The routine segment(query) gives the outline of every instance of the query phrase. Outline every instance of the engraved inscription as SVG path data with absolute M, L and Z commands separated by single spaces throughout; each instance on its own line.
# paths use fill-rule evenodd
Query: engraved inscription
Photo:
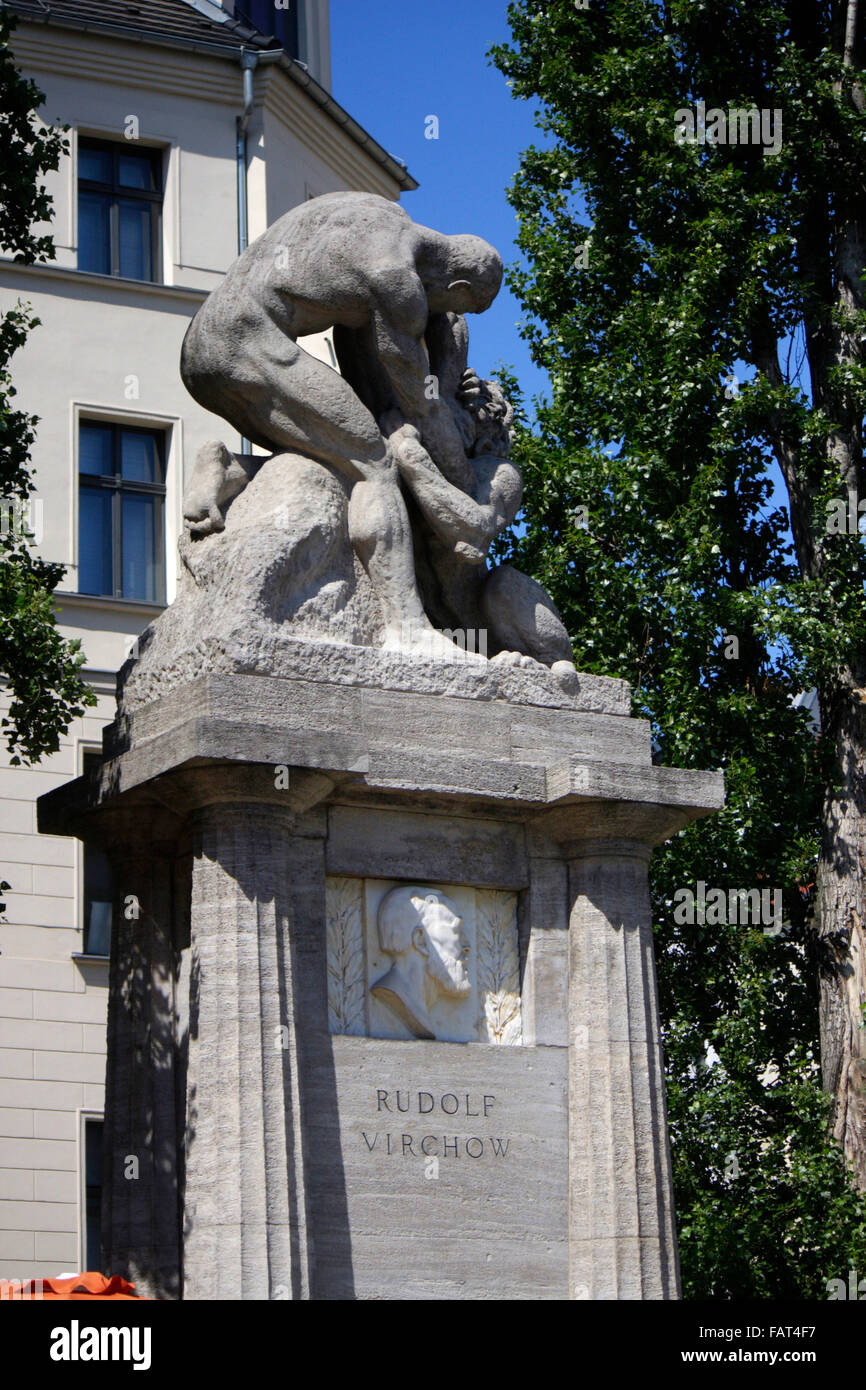
M 361 1130 L 361 1140 L 366 1152 L 380 1155 L 420 1158 L 462 1158 L 479 1159 L 486 1156 L 500 1158 L 508 1157 L 511 1140 L 509 1136 L 469 1133 L 469 1128 L 480 1129 L 482 1125 L 466 1126 L 467 1132 L 398 1133 L 389 1129 Z M 496 1096 L 488 1093 L 415 1091 L 385 1088 L 376 1088 L 377 1123 L 380 1117 L 397 1113 L 431 1117 L 429 1124 L 433 1124 L 441 1117 L 454 1117 L 456 1122 L 472 1119 L 488 1120 L 496 1106 Z
M 470 1094 L 445 1093 L 440 1096 L 428 1091 L 408 1091 L 377 1089 L 376 1095 L 377 1111 L 396 1111 L 402 1113 L 430 1114 L 439 1111 L 446 1115 L 464 1114 L 468 1117 L 482 1115 L 486 1118 L 496 1102 L 495 1096 L 488 1094 L 470 1097 Z

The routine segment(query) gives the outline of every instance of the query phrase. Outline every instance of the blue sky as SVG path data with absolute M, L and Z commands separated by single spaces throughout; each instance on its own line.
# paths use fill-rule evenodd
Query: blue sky
M 485 57 L 492 44 L 511 40 L 505 0 L 340 0 L 331 0 L 332 95 L 393 155 L 404 161 L 420 185 L 400 200 L 413 219 L 447 233 L 472 232 L 495 244 L 507 265 L 517 259 L 515 215 L 505 195 L 524 148 L 544 140 L 533 121 L 536 104 L 514 100 L 502 74 Z M 534 366 L 517 326 L 522 314 L 519 305 L 505 285 L 486 314 L 469 316 L 471 366 L 488 376 L 503 362 L 514 368 L 526 399 L 548 391 L 547 375 Z M 777 465 L 769 470 L 775 487 L 771 505 L 787 505 L 787 497 Z M 439 117 L 439 139 L 425 139 L 425 121 L 430 114 Z M 752 373 L 739 361 L 734 367 L 740 384 Z
M 484 57 L 491 44 L 510 38 L 506 0 L 369 0 L 331 0 L 332 94 L 391 154 L 404 161 L 420 185 L 417 191 L 403 195 L 401 202 L 413 219 L 447 233 L 472 232 L 495 244 L 507 265 L 516 259 L 516 216 L 506 200 L 506 188 L 518 166 L 521 151 L 538 139 L 530 103 L 514 101 L 503 77 Z M 546 375 L 534 367 L 517 327 L 522 311 L 505 286 L 484 316 L 470 316 L 470 365 L 485 376 L 501 361 L 513 366 L 527 397 L 546 389 Z M 425 139 L 425 117 L 438 116 L 439 139 Z

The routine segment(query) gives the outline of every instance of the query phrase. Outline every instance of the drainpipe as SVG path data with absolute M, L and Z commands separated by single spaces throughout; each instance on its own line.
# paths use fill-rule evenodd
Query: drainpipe
M 236 120 L 237 133 L 236 144 L 238 209 L 238 250 L 239 254 L 245 250 L 248 244 L 247 151 L 246 133 L 254 101 L 253 76 L 258 60 L 258 55 L 242 48 L 240 57 L 243 81 L 243 110 Z
M 249 239 L 248 189 L 247 182 L 247 130 L 254 103 L 254 71 L 260 63 L 277 62 L 284 58 L 282 49 L 258 53 L 241 47 L 240 58 L 243 82 L 243 111 L 236 119 L 236 154 L 238 221 L 238 255 L 247 249 Z M 252 452 L 248 440 L 241 438 L 241 453 Z
M 238 254 L 242 253 L 248 246 L 249 230 L 247 176 L 247 144 L 246 133 L 254 101 L 254 71 L 257 65 L 257 55 L 242 48 L 240 56 L 243 82 L 243 111 L 236 119 L 236 152 L 238 219 Z M 241 436 L 240 452 L 246 454 L 251 452 L 250 442 Z

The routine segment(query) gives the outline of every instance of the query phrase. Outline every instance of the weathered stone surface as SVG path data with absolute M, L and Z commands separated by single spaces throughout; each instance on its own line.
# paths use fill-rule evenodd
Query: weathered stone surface
M 569 902 L 567 865 L 561 858 L 553 859 L 531 856 L 527 876 L 529 887 L 524 896 L 521 926 L 522 953 L 525 961 L 524 990 L 527 1003 L 524 1012 L 524 1033 L 526 1042 L 532 1045 L 568 1046 L 568 926 Z
M 567 1151 L 567 1051 L 555 1048 L 500 1047 L 336 1037 L 320 1085 L 336 1089 L 339 1128 L 324 1120 L 324 1111 L 311 1114 L 310 1141 L 322 1159 L 309 1177 L 309 1192 L 320 1217 L 315 1222 L 318 1297 L 374 1299 L 540 1299 L 568 1297 Z M 341 1232 L 330 1213 L 337 1192 L 344 1192 L 352 1249 L 351 1269 L 342 1257 Z
M 300 1106 L 297 988 L 291 934 L 287 866 L 291 818 L 271 808 L 237 805 L 205 808 L 197 818 L 191 901 L 192 971 L 185 1149 L 184 1240 L 184 1297 L 192 1299 L 270 1299 L 280 1285 L 294 1297 L 308 1297 L 310 1278 Z
M 499 290 L 503 264 L 494 248 L 476 236 L 447 236 L 413 223 L 401 206 L 374 195 L 345 192 L 310 200 L 283 216 L 241 255 L 192 321 L 182 349 L 181 374 L 192 395 L 267 454 L 233 454 L 217 439 L 202 446 L 184 497 L 183 580 L 175 603 L 147 637 L 147 654 L 127 683 L 126 705 L 148 700 L 199 669 L 297 674 L 287 640 L 365 648 L 446 665 L 505 666 L 512 676 L 493 671 L 486 699 L 523 691 L 523 697 L 555 706 L 578 691 L 570 641 L 554 604 L 538 582 L 506 565 L 487 569 L 489 546 L 515 519 L 521 503 L 521 474 L 509 458 L 513 412 L 496 383 L 480 380 L 469 368 L 465 312 L 484 312 Z M 297 339 L 333 328 L 340 373 L 306 352 Z M 385 675 L 405 689 L 416 679 L 385 660 Z M 463 692 L 453 673 L 440 673 L 437 688 Z M 346 659 L 319 652 L 319 670 Z
M 298 640 L 284 629 L 262 632 L 248 619 L 212 635 L 214 615 L 195 602 L 189 617 L 172 607 L 138 638 L 139 653 L 120 670 L 118 693 L 120 711 L 131 713 L 206 673 L 255 674 L 314 684 L 344 685 L 489 702 L 504 701 L 517 705 L 627 715 L 630 708 L 630 689 L 625 681 L 578 673 L 572 690 L 566 693 L 545 668 L 537 664 L 521 667 L 456 660 L 429 660 L 408 654 L 339 644 L 330 639 L 315 642 Z
M 227 511 L 224 530 L 193 540 L 187 531 L 178 544 L 183 565 L 183 585 L 164 625 L 172 632 L 160 633 L 161 640 L 181 653 L 195 642 L 254 631 L 260 645 L 276 641 L 280 631 L 290 631 L 298 639 L 378 645 L 384 636 L 378 605 L 362 566 L 354 558 L 348 535 L 348 496 L 345 484 L 322 464 L 296 453 L 278 453 L 267 460 Z
M 291 680 L 221 673 L 173 687 L 153 703 L 130 710 L 123 691 L 117 721 L 105 734 L 105 753 L 118 756 L 131 745 L 139 752 L 170 733 L 175 741 L 185 726 L 218 727 L 223 756 L 232 757 L 235 740 L 246 740 L 238 755 L 255 762 L 286 761 L 286 757 L 270 757 L 275 747 L 267 732 L 272 729 L 286 754 L 309 743 L 315 759 L 324 743 L 337 749 L 347 770 L 357 757 L 410 753 L 467 762 L 555 768 L 562 796 L 572 787 L 572 760 L 612 762 L 650 769 L 650 750 L 646 723 L 621 717 L 618 689 L 613 690 L 615 715 L 540 708 L 471 688 L 461 696 L 443 695 L 417 688 L 384 690 L 376 686 L 377 671 L 366 663 L 355 671 L 357 683 L 324 680 Z M 252 738 L 260 743 L 259 757 L 249 743 Z
M 643 845 L 615 841 L 590 843 L 574 851 L 569 867 L 572 917 L 569 935 L 569 1052 L 571 1297 L 594 1299 L 664 1299 L 678 1296 L 678 1275 L 652 939 L 652 922 L 647 884 L 648 849 Z
M 183 1139 L 175 1104 L 182 1044 L 174 1014 L 175 945 L 172 916 L 172 861 L 161 854 L 155 826 L 146 827 L 129 818 L 119 825 L 109 847 L 116 874 L 116 904 L 110 983 L 114 1004 L 109 1017 L 103 1157 L 107 1211 L 104 1271 L 131 1277 L 142 1297 L 178 1297 L 181 1251 L 178 1212 L 179 1189 L 176 1156 Z
M 394 879 L 410 875 L 445 883 L 472 883 L 478 886 L 524 889 L 530 881 L 523 825 L 505 824 L 490 817 L 466 814 L 445 816 L 431 812 L 364 805 L 353 806 L 336 804 L 328 809 L 326 855 L 330 873 L 362 876 L 375 863 L 382 878 Z
M 720 779 L 653 767 L 643 725 L 625 717 L 325 683 L 226 674 L 204 677 L 127 716 L 106 740 L 115 755 L 97 776 L 79 780 L 40 799 L 41 828 L 110 841 L 118 817 L 160 826 L 161 854 L 173 868 L 176 1111 L 189 1126 L 158 1187 L 141 1189 L 145 1209 L 138 1226 L 126 1219 L 116 1173 L 105 1201 L 110 1246 L 153 1286 L 171 1290 L 171 1260 L 152 1238 L 157 1194 L 177 1192 L 184 1250 L 183 1297 L 216 1297 L 221 1267 L 247 1297 L 673 1297 L 677 1284 L 646 880 L 650 844 L 720 802 Z M 366 1017 L 335 1037 L 330 977 L 327 875 L 363 882 L 374 908 L 390 887 L 419 885 L 443 901 L 506 904 L 517 939 L 516 967 L 501 991 L 519 1004 L 520 1035 L 488 1044 L 364 1036 Z M 494 1128 L 482 1111 L 446 1127 L 409 1124 L 402 1106 L 406 1090 L 448 1096 L 498 1095 L 507 1128 Z M 120 994 L 129 924 L 117 934 L 115 1028 L 117 1076 L 126 1075 Z M 161 999 L 165 951 L 145 933 L 145 998 Z M 118 1119 L 129 1152 L 146 1147 L 145 1115 L 133 1104 Z M 376 1128 L 378 1088 L 402 1092 L 394 1123 Z M 471 745 L 472 711 L 489 712 L 490 739 Z M 358 986 L 364 997 L 389 968 L 385 958 Z M 477 919 L 468 971 L 482 980 Z

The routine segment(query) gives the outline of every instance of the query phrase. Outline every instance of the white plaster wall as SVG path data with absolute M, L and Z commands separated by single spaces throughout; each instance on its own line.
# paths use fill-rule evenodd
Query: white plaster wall
M 63 783 L 80 772 L 83 748 L 100 747 L 102 726 L 112 715 L 113 699 L 103 691 L 98 706 L 72 724 L 57 753 L 32 770 L 10 769 L 5 748 L 0 753 L 0 861 L 4 878 L 10 882 L 0 958 L 0 1279 L 50 1276 L 82 1268 L 80 1217 L 79 1127 L 81 1111 L 100 1113 L 103 1109 L 108 962 L 73 959 L 83 945 L 80 923 L 81 849 L 75 840 L 36 834 L 36 796 Z
M 20 65 L 46 94 L 41 113 L 47 121 L 71 124 L 71 152 L 45 181 L 55 201 L 56 261 L 49 267 L 20 268 L 0 258 L 0 310 L 24 298 L 42 321 L 11 365 L 19 407 L 40 416 L 33 456 L 37 495 L 43 502 L 42 555 L 69 566 L 59 599 L 60 629 L 83 642 L 88 679 L 99 687 L 99 706 L 70 727 L 57 753 L 32 770 L 11 768 L 0 746 L 0 875 L 11 882 L 6 923 L 0 925 L 0 1278 L 33 1277 L 80 1269 L 80 1138 L 82 1113 L 102 1111 L 105 1058 L 106 964 L 73 960 L 80 948 L 80 850 L 75 841 L 36 834 L 36 796 L 79 774 L 82 747 L 100 746 L 102 726 L 114 716 L 113 674 L 125 658 L 131 641 L 159 611 L 152 606 L 77 595 L 77 418 L 83 412 L 171 427 L 166 512 L 168 597 L 173 594 L 183 483 L 200 444 L 214 436 L 237 448 L 238 436 L 221 420 L 200 409 L 185 392 L 177 371 L 181 340 L 191 317 L 235 257 L 237 246 L 235 119 L 240 106 L 241 78 L 237 64 L 42 26 L 20 26 L 13 45 Z M 78 273 L 75 168 L 78 133 L 121 138 L 129 115 L 138 116 L 140 139 L 164 148 L 166 179 L 163 225 L 163 287 Z M 307 196 L 346 186 L 397 196 L 397 186 L 335 126 L 287 76 L 271 68 L 256 74 L 257 109 L 250 127 L 250 236 Z M 330 85 L 326 0 L 306 0 L 318 27 L 318 81 Z M 304 344 L 332 364 L 327 334 Z
M 39 113 L 46 122 L 69 125 L 69 154 L 62 159 L 58 170 L 47 173 L 45 184 L 54 201 L 55 215 L 50 227 L 55 240 L 57 264 L 77 269 L 77 230 L 75 172 L 79 134 L 106 139 L 125 139 L 135 117 L 140 139 L 128 143 L 162 149 L 166 182 L 163 221 L 163 277 L 166 283 L 212 289 L 237 252 L 235 118 L 241 102 L 241 75 L 225 62 L 217 65 L 221 89 L 213 96 L 146 88 L 101 78 L 100 63 L 111 72 L 111 45 L 107 43 L 91 63 L 83 64 L 81 74 L 59 73 L 38 67 L 31 74 L 45 97 Z M 164 59 L 164 79 L 171 81 L 178 60 L 170 53 L 171 63 Z

